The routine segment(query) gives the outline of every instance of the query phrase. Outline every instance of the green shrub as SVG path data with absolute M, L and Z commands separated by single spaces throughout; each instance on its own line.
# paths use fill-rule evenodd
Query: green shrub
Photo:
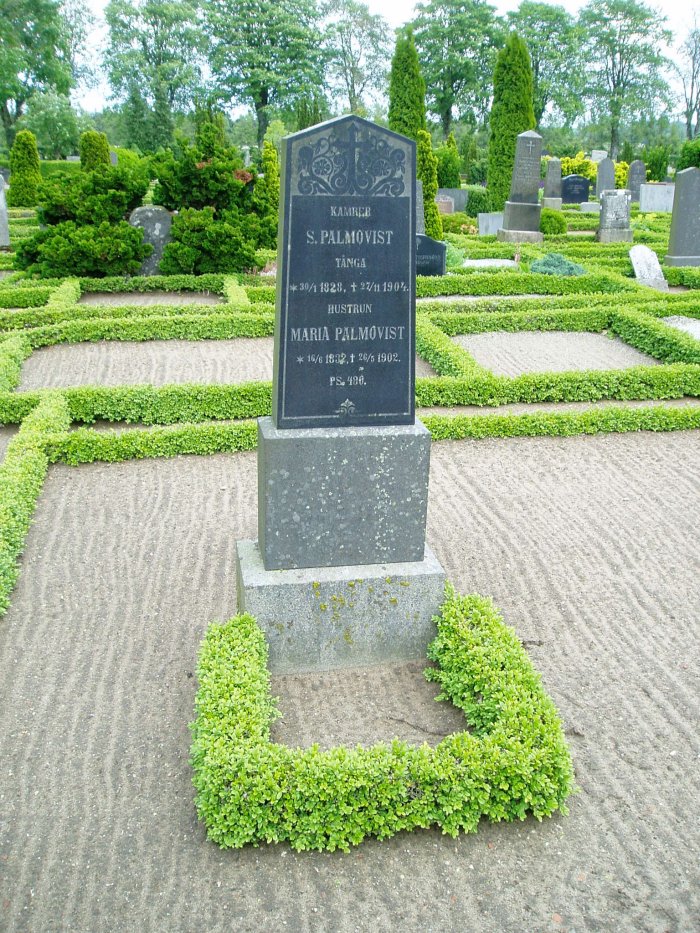
M 48 228 L 20 243 L 17 249 L 15 263 L 17 268 L 46 277 L 64 277 L 68 275 L 101 277 L 115 275 L 133 275 L 137 273 L 143 261 L 152 251 L 152 245 L 143 243 L 143 231 L 132 226 L 124 220 L 117 223 L 102 222 L 98 225 L 77 226 L 72 220 Z
M 260 233 L 257 246 L 268 249 L 276 249 L 280 191 L 280 182 L 279 165 L 275 146 L 266 139 L 263 143 L 262 158 L 262 173 L 256 179 L 252 197 L 252 207 L 260 219 Z
M 220 218 L 215 218 L 213 207 L 200 210 L 190 209 L 182 210 L 173 220 L 171 231 L 172 241 L 166 245 L 159 269 L 164 275 L 181 273 L 196 274 L 215 272 L 240 272 L 255 266 L 255 247 L 259 233 L 255 227 L 256 217 L 233 211 L 224 211 Z
M 450 133 L 446 143 L 435 150 L 435 155 L 437 159 L 437 169 L 438 187 L 451 188 L 459 188 L 461 184 L 460 175 L 460 158 L 454 134 Z
M 412 31 L 409 26 L 398 32 L 394 55 L 392 59 L 389 82 L 389 94 L 388 125 L 391 130 L 417 140 L 419 131 L 426 129 L 425 82 L 421 73 L 418 56 Z
M 37 203 L 38 189 L 41 179 L 39 155 L 34 135 L 29 130 L 20 130 L 16 136 L 10 154 L 10 170 L 11 174 L 10 187 L 7 193 L 7 202 L 9 207 L 32 207 Z
M 40 169 L 42 180 L 49 180 L 57 178 L 71 178 L 75 180 L 81 173 L 81 167 L 79 162 L 66 161 L 62 160 L 42 160 L 40 164 Z
M 668 166 L 670 155 L 670 146 L 666 145 L 656 145 L 658 146 L 647 147 L 644 149 L 642 158 L 645 163 L 647 171 L 647 178 L 651 181 L 663 182 L 666 178 L 668 173 Z
M 682 146 L 677 165 L 677 171 L 692 167 L 700 167 L 700 136 L 695 139 L 686 141 Z
M 423 192 L 425 227 L 425 234 L 437 240 L 442 240 L 443 234 L 441 219 L 435 199 L 438 187 L 437 178 L 437 160 L 432 150 L 432 144 L 429 132 L 419 129 L 417 139 L 417 178 L 423 182 Z
M 530 265 L 530 272 L 556 276 L 564 276 L 568 277 L 586 275 L 586 270 L 581 266 L 568 259 L 559 253 L 549 253 L 541 259 L 533 261 Z
M 566 233 L 568 228 L 567 222 L 561 211 L 554 210 L 547 208 L 543 208 L 541 212 L 540 225 L 540 230 L 543 234 L 552 235 L 561 235 Z
M 461 234 L 469 232 L 469 228 L 473 228 L 473 232 L 477 233 L 477 219 L 463 212 L 454 212 L 456 213 L 440 215 L 443 229 L 443 234 Z
M 50 225 L 72 220 L 80 224 L 97 224 L 107 221 L 118 221 L 125 218 L 133 209 L 141 204 L 149 184 L 146 161 L 141 161 L 135 169 L 100 165 L 93 171 L 81 174 L 79 178 L 60 178 L 42 183 L 39 190 L 40 207 L 38 214 L 41 223 Z
M 490 212 L 490 196 L 488 190 L 480 185 L 467 185 L 468 192 L 467 211 L 471 217 L 477 217 L 478 213 Z
M 91 172 L 101 166 L 110 166 L 110 162 L 109 143 L 106 134 L 98 132 L 94 130 L 90 130 L 81 134 L 80 141 L 80 161 L 81 167 L 84 172 Z
M 250 208 L 252 199 L 254 175 L 244 168 L 237 150 L 230 148 L 217 151 L 214 155 L 207 157 L 196 146 L 187 145 L 177 159 L 171 150 L 152 158 L 152 168 L 157 180 L 153 193 L 153 203 L 165 206 L 169 210 L 188 208 L 200 209 L 210 207 L 219 212 L 237 207 L 245 210 Z

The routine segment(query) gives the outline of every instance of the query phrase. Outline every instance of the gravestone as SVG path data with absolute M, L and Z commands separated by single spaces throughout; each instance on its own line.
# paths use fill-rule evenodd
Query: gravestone
M 580 204 L 589 201 L 590 185 L 590 180 L 583 176 L 576 174 L 566 176 L 562 180 L 562 199 L 564 204 Z
M 139 271 L 138 275 L 154 275 L 159 274 L 159 266 L 166 245 L 170 242 L 172 218 L 170 213 L 163 207 L 146 207 L 138 207 L 132 212 L 129 218 L 130 225 L 143 229 L 144 242 L 149 243 L 153 246 L 153 252 L 143 263 Z
M 417 179 L 416 182 L 416 233 L 419 234 L 425 235 L 425 218 L 424 209 L 423 184 L 421 180 Z
M 80 162 L 81 160 L 79 155 L 68 155 L 66 159 L 67 162 L 71 162 L 73 163 Z
M 665 258 L 666 264 L 672 266 L 700 266 L 700 168 L 690 167 L 676 173 L 676 190 L 671 225 L 668 253 Z
M 110 158 L 110 162 L 112 166 L 117 166 L 118 162 L 118 158 L 117 153 L 111 150 L 110 151 L 109 156 Z
M 545 182 L 543 199 L 542 204 L 543 208 L 561 210 L 562 206 L 562 185 L 561 160 L 557 158 L 553 158 L 548 161 Z
M 477 214 L 478 226 L 478 232 L 479 236 L 484 236 L 497 235 L 498 230 L 502 228 L 504 215 L 503 212 L 481 212 Z
M 442 214 L 453 214 L 455 210 L 455 205 L 454 201 L 451 197 L 441 196 L 436 196 L 435 201 L 438 207 L 438 212 Z
M 593 149 L 591 153 L 591 161 L 599 163 L 600 162 L 607 158 L 607 150 L 597 150 Z
M 630 190 L 633 202 L 639 202 L 640 196 L 640 186 L 646 182 L 646 170 L 645 163 L 641 160 L 634 160 L 629 167 L 627 188 Z
M 258 541 L 237 541 L 237 594 L 239 610 L 252 613 L 267 634 L 271 670 L 276 672 L 326 669 L 421 657 L 434 632 L 432 617 L 442 601 L 445 573 L 425 542 L 430 439 L 427 429 L 415 417 L 415 142 L 353 115 L 318 125 L 283 139 L 272 416 L 258 420 Z
M 580 203 L 580 211 L 583 213 L 600 213 L 601 208 L 601 204 L 598 202 L 592 202 L 589 201 Z
M 629 256 L 632 263 L 636 280 L 641 284 L 662 291 L 668 291 L 668 284 L 664 276 L 656 253 L 644 245 L 635 245 L 630 249 Z
M 5 182 L 4 177 L 0 176 L 0 249 L 6 249 L 10 247 L 9 224 L 9 220 L 8 209 L 5 191 Z
M 640 186 L 640 194 L 639 203 L 641 212 L 672 212 L 674 203 L 675 185 L 663 183 L 645 183 Z
M 461 188 L 438 188 L 437 194 L 438 198 L 443 197 L 451 198 L 454 205 L 454 211 L 461 212 L 465 212 L 467 207 L 468 197 L 469 192 L 465 189 Z
M 498 240 L 504 242 L 543 242 L 543 235 L 539 230 L 541 210 L 539 202 L 540 172 L 542 137 L 534 131 L 527 131 L 517 136 L 514 167 L 509 198 L 505 203 L 503 226 L 497 233 Z
M 632 242 L 633 236 L 630 223 L 631 193 L 624 189 L 604 191 L 600 193 L 601 209 L 600 222 L 597 234 L 597 240 L 602 243 L 625 242 Z
M 446 270 L 446 258 L 447 244 L 422 234 L 416 234 L 416 275 L 435 276 L 445 275 Z
M 603 191 L 614 190 L 616 186 L 615 183 L 615 164 L 613 160 L 606 157 L 599 162 L 597 167 L 596 190 L 596 195 L 599 200 Z
M 0 167 L 0 175 L 4 180 L 6 184 L 9 183 L 10 177 L 10 172 L 9 168 Z

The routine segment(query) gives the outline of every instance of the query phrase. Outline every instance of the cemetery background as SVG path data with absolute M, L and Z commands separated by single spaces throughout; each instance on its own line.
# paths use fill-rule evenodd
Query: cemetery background
M 231 572 L 234 539 L 255 536 L 255 418 L 270 412 L 274 278 L 217 270 L 200 276 L 8 278 L 0 286 L 0 409 L 6 453 L 0 475 L 3 600 L 12 602 L 0 630 L 7 675 L 2 684 L 0 753 L 12 771 L 7 819 L 3 821 L 2 906 L 10 929 L 190 929 L 195 921 L 254 930 L 277 924 L 313 929 L 448 928 L 456 924 L 511 929 L 691 926 L 698 907 L 693 875 L 699 839 L 686 819 L 699 790 L 695 771 L 697 567 L 698 273 L 691 265 L 668 265 L 664 257 L 684 254 L 694 231 L 668 214 L 630 211 L 634 243 L 656 254 L 672 291 L 659 293 L 635 281 L 627 243 L 596 244 L 600 219 L 565 201 L 566 233 L 545 233 L 543 245 L 502 243 L 473 234 L 474 214 L 443 215 L 449 275 L 419 279 L 416 404 L 434 439 L 427 537 L 457 589 L 491 594 L 524 643 L 563 717 L 581 791 L 566 819 L 480 827 L 478 834 L 451 840 L 432 830 L 367 844 L 348 855 L 295 855 L 283 846 L 225 854 L 207 843 L 194 815 L 188 753 L 196 648 L 210 620 L 228 618 L 236 598 Z M 419 668 L 277 681 L 285 717 L 275 728 L 278 742 L 370 744 L 379 737 L 433 742 L 461 725 L 422 681 Z M 584 275 L 541 274 L 530 267 L 554 252 L 583 267 Z M 9 231 L 14 249 L 36 225 L 32 210 L 11 209 Z M 35 498 L 38 503 L 15 588 L 14 556 L 21 549 Z M 509 260 L 508 268 L 464 268 L 464 260 Z M 262 238 L 265 209 L 249 211 L 255 238 Z M 270 260 L 269 247 L 247 243 L 262 267 Z M 256 184 L 238 177 L 243 189 L 252 200 Z M 590 166 L 563 163 L 568 176 Z

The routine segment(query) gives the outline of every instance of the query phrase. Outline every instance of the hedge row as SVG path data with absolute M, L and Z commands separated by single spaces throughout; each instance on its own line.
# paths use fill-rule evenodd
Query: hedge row
M 474 360 L 468 352 L 453 342 L 445 332 L 424 318 L 418 317 L 416 325 L 416 348 L 419 355 L 430 364 L 439 375 L 467 380 L 474 377 L 489 377 L 491 374 Z
M 530 812 L 538 818 L 566 809 L 565 800 L 574 788 L 572 764 L 559 718 L 515 633 L 503 623 L 490 601 L 477 597 L 460 597 L 449 591 L 438 621 L 438 635 L 428 654 L 440 667 L 428 675 L 442 685 L 442 696 L 462 709 L 472 730 L 449 736 L 436 747 L 415 746 L 396 740 L 366 748 L 296 749 L 270 742 L 270 725 L 277 714 L 270 690 L 265 637 L 253 618 L 247 615 L 210 626 L 200 651 L 192 755 L 197 810 L 211 839 L 223 847 L 240 847 L 248 843 L 288 841 L 295 850 L 346 850 L 369 836 L 385 839 L 401 830 L 437 825 L 453 837 L 461 831 L 475 831 L 482 815 L 496 821 L 522 819 Z
M 9 308 L 33 308 L 45 305 L 54 288 L 50 286 L 44 286 L 40 288 L 25 288 L 20 285 L 8 286 L 3 286 L 0 286 L 0 308 L 6 309 Z
M 98 278 L 79 278 L 82 293 L 91 292 L 106 292 L 110 293 L 131 292 L 147 292 L 155 290 L 168 292 L 184 290 L 223 294 L 225 274 L 211 274 L 198 275 L 138 276 L 131 277 L 125 276 Z
M 684 267 L 664 266 L 664 273 L 669 284 L 673 286 L 685 286 L 694 289 L 700 288 L 700 267 Z
M 527 294 L 560 295 L 615 292 L 637 290 L 637 286 L 613 273 L 601 273 L 570 277 L 528 273 L 515 273 L 498 270 L 499 274 L 485 275 L 479 271 L 468 275 L 449 275 L 442 277 L 417 277 L 417 297 L 429 297 L 455 295 L 510 295 Z

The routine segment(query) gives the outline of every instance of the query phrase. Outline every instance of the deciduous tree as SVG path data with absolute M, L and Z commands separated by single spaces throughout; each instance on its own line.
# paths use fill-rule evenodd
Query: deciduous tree
M 700 134 L 700 26 L 696 15 L 694 19 L 693 26 L 679 50 L 679 57 L 674 63 L 674 69 L 681 82 L 683 90 L 683 107 L 682 111 L 685 123 L 686 139 L 691 140 Z
M 388 25 L 382 16 L 371 14 L 367 5 L 356 0 L 333 0 L 324 7 L 328 21 L 325 31 L 326 36 L 325 45 L 328 57 L 328 74 L 335 87 L 341 90 L 351 112 L 366 116 L 365 98 L 366 93 L 382 91 L 385 86 L 391 45 Z

